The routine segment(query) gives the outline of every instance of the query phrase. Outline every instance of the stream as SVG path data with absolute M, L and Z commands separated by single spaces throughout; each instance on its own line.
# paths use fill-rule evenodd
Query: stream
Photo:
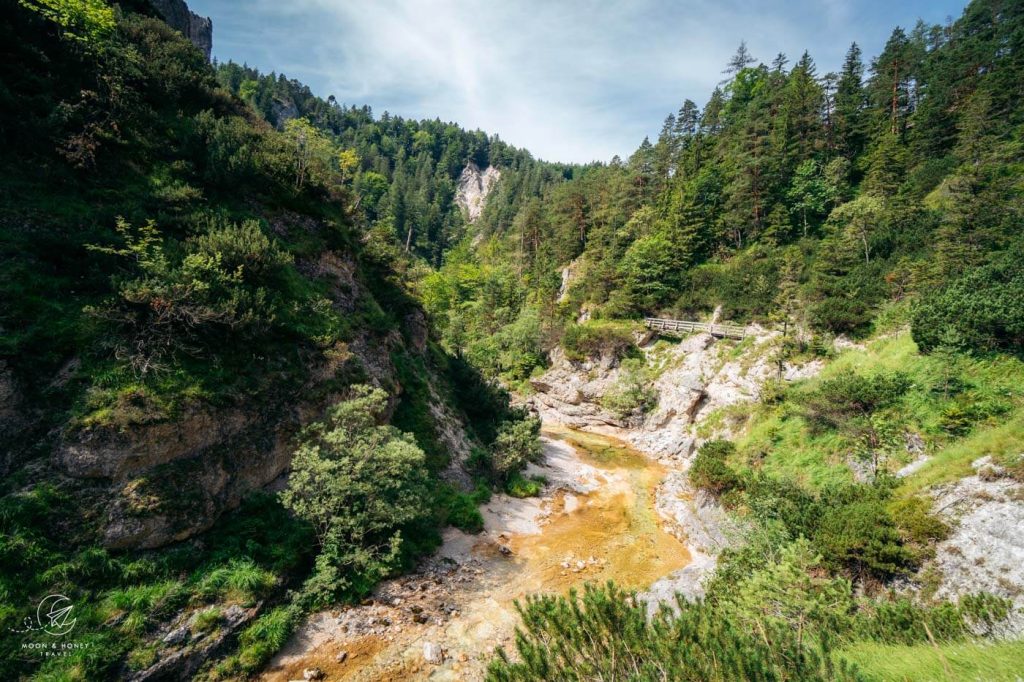
M 486 525 L 483 533 L 473 535 L 452 528 L 445 531 L 442 547 L 413 573 L 382 583 L 362 605 L 312 615 L 270 664 L 261 679 L 272 682 L 303 679 L 303 670 L 319 667 L 329 680 L 481 680 L 496 646 L 513 647 L 514 630 L 519 621 L 514 602 L 534 593 L 564 593 L 587 582 L 602 583 L 611 580 L 626 588 L 643 589 L 688 564 L 691 557 L 685 545 L 663 529 L 654 505 L 656 488 L 666 474 L 665 468 L 616 439 L 546 424 L 543 431 L 544 463 L 530 466 L 526 474 L 544 476 L 548 483 L 541 497 L 520 499 L 497 493 L 481 510 Z

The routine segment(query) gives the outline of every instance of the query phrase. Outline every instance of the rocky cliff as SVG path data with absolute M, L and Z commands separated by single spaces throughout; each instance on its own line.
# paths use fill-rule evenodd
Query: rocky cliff
M 167 23 L 184 35 L 210 59 L 212 50 L 212 20 L 207 17 L 202 17 L 191 11 L 184 0 L 151 0 L 152 5 Z
M 658 581 L 642 595 L 652 610 L 678 592 L 693 599 L 703 594 L 703 582 L 715 568 L 717 553 L 733 541 L 735 525 L 711 497 L 692 489 L 686 474 L 698 443 L 711 432 L 728 438 L 730 425 L 724 420 L 710 431 L 705 423 L 710 416 L 731 405 L 758 399 L 765 381 L 778 376 L 778 367 L 772 358 L 780 333 L 755 327 L 749 327 L 749 337 L 741 343 L 717 340 L 709 334 L 695 334 L 674 345 L 658 344 L 648 335 L 637 339 L 649 373 L 655 377 L 650 383 L 657 400 L 655 407 L 644 414 L 619 415 L 602 405 L 603 399 L 624 379 L 625 372 L 613 357 L 596 358 L 581 362 L 572 362 L 558 349 L 552 354 L 550 370 L 529 382 L 534 392 L 526 401 L 545 421 L 616 436 L 661 461 L 669 471 L 656 493 L 656 507 L 668 530 L 687 543 L 693 559 L 688 566 Z M 783 379 L 794 380 L 815 374 L 822 367 L 819 361 L 799 365 L 787 364 L 783 368 Z
M 322 417 L 328 406 L 343 397 L 340 392 L 355 379 L 382 387 L 397 401 L 404 389 L 392 358 L 397 354 L 426 358 L 427 324 L 422 312 L 416 310 L 405 317 L 401 328 L 385 333 L 359 329 L 354 339 L 321 356 L 309 358 L 307 382 L 293 390 L 260 396 L 226 406 L 186 405 L 172 417 L 130 425 L 73 425 L 65 429 L 53 452 L 52 461 L 59 472 L 98 494 L 101 542 L 115 549 L 154 548 L 185 539 L 210 528 L 224 512 L 237 506 L 247 494 L 276 482 L 288 469 L 294 448 L 294 435 L 305 425 Z M 322 281 L 332 281 L 330 301 L 342 315 L 357 316 L 359 301 L 370 295 L 356 275 L 357 264 L 348 256 L 326 251 L 314 262 L 302 264 L 303 269 L 317 272 Z M 434 377 L 424 376 L 430 394 L 427 398 L 438 440 L 454 457 L 449 478 L 459 481 L 459 462 L 470 453 L 460 418 L 433 387 Z
M 455 199 L 457 204 L 464 210 L 470 223 L 475 222 L 482 212 L 488 195 L 493 189 L 501 175 L 500 169 L 490 165 L 483 171 L 471 160 L 460 175 Z
M 648 413 L 622 416 L 604 407 L 601 399 L 623 379 L 623 371 L 613 358 L 597 358 L 573 363 L 557 348 L 551 356 L 551 369 L 529 382 L 535 393 L 529 399 L 531 406 L 547 421 L 621 437 L 643 451 L 667 461 L 685 462 L 693 452 L 697 442 L 696 429 L 706 417 L 720 408 L 739 402 L 757 400 L 764 382 L 777 376 L 778 370 L 772 351 L 780 333 L 751 326 L 749 335 L 739 353 L 734 342 L 722 342 L 707 334 L 692 335 L 676 345 L 661 347 L 652 344 L 650 338 L 642 339 L 640 349 L 652 373 L 656 375 L 651 384 L 657 397 L 656 407 Z M 789 381 L 812 375 L 821 368 L 820 362 L 799 365 L 785 364 L 782 377 Z

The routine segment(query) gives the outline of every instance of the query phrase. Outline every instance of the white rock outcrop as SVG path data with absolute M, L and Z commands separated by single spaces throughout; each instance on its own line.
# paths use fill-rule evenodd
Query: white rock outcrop
M 934 509 L 953 529 L 949 537 L 938 545 L 935 563 L 943 578 L 937 597 L 949 598 L 985 591 L 1011 599 L 1018 608 L 1024 608 L 1024 487 L 991 462 L 991 457 L 983 457 L 973 463 L 976 474 L 932 490 L 935 500 Z
M 455 199 L 456 203 L 466 212 L 468 222 L 473 223 L 478 219 L 483 210 L 487 197 L 493 189 L 501 175 L 500 169 L 490 166 L 482 171 L 474 162 L 470 161 L 463 170 L 459 179 Z
M 628 442 L 639 450 L 659 459 L 670 471 L 656 491 L 656 507 L 668 531 L 687 543 L 693 560 L 686 567 L 658 581 L 640 596 L 653 612 L 662 602 L 671 604 L 677 592 L 690 599 L 702 596 L 704 583 L 714 570 L 718 553 L 733 542 L 739 529 L 713 498 L 691 488 L 686 473 L 700 439 L 696 428 L 720 407 L 757 400 L 764 382 L 778 376 L 779 369 L 773 357 L 779 333 L 751 326 L 752 339 L 740 353 L 733 342 L 720 342 L 708 334 L 695 334 L 668 348 L 651 344 L 650 336 L 638 339 L 649 365 L 661 368 L 652 386 L 657 394 L 657 406 L 646 415 L 622 418 L 601 406 L 601 398 L 618 383 L 622 371 L 613 358 L 593 359 L 578 363 L 568 360 L 558 348 L 552 353 L 550 370 L 530 381 L 534 393 L 526 400 L 544 421 L 615 436 Z M 784 379 L 790 381 L 812 376 L 822 369 L 821 360 L 798 365 L 785 364 L 782 369 Z M 730 423 L 716 424 L 716 435 L 730 436 Z

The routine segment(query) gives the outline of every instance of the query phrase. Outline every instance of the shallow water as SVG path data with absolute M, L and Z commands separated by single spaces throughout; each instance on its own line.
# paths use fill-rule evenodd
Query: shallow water
M 615 439 L 548 425 L 543 432 L 548 463 L 537 471 L 549 479 L 552 490 L 541 499 L 519 500 L 498 494 L 483 509 L 487 528 L 481 535 L 469 535 L 453 529 L 446 532 L 444 546 L 418 573 L 387 582 L 377 591 L 375 603 L 314 616 L 267 669 L 264 680 L 301 679 L 303 668 L 320 667 L 333 680 L 480 679 L 496 646 L 510 647 L 518 618 L 514 602 L 536 592 L 562 593 L 586 583 L 613 580 L 625 587 L 642 589 L 687 564 L 690 556 L 682 542 L 663 530 L 654 507 L 655 489 L 666 473 L 661 466 Z M 446 649 L 445 661 L 438 666 L 423 661 L 423 645 L 429 641 Z M 352 627 L 367 621 L 388 621 L 387 627 Z M 414 613 L 432 614 L 427 623 L 414 622 Z M 349 652 L 345 661 L 336 661 L 341 651 Z

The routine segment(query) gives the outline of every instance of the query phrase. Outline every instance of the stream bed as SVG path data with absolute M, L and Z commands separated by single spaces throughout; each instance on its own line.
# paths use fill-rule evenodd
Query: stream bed
M 320 668 L 329 680 L 479 680 L 497 645 L 512 649 L 514 630 L 519 621 L 514 602 L 534 593 L 565 593 L 588 582 L 601 583 L 614 579 L 620 586 L 641 590 L 688 564 L 690 556 L 684 544 L 664 530 L 654 506 L 655 490 L 667 472 L 661 465 L 615 439 L 548 425 L 543 430 L 544 464 L 530 467 L 527 474 L 544 476 L 548 483 L 541 497 L 520 499 L 497 493 L 481 510 L 486 524 L 483 533 L 470 534 L 454 529 L 445 530 L 443 545 L 414 572 L 383 583 L 363 605 L 312 615 L 269 665 L 262 679 L 272 682 L 302 679 L 305 669 Z

